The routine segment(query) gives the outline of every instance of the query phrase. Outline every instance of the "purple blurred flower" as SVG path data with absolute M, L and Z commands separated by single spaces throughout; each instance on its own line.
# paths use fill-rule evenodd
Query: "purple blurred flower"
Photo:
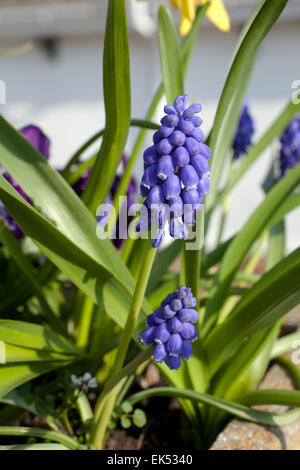
M 242 154 L 246 154 L 248 149 L 252 144 L 252 138 L 255 130 L 254 127 L 254 122 L 252 117 L 249 111 L 249 105 L 247 101 L 245 101 L 242 110 L 236 133 L 232 147 L 233 147 L 234 155 L 235 158 L 239 158 Z
M 300 114 L 297 117 L 293 119 L 283 133 L 280 139 L 281 146 L 280 155 L 280 178 L 284 176 L 287 170 L 292 168 L 297 165 L 300 161 Z

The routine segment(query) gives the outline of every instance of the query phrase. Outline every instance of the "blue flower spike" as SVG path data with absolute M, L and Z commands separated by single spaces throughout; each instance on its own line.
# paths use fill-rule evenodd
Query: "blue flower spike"
M 197 339 L 198 335 L 196 327 L 194 325 L 198 320 L 199 316 L 194 307 L 196 307 L 196 300 L 191 291 L 191 289 L 181 285 L 177 290 L 167 296 L 161 303 L 161 308 L 147 316 L 147 322 L 148 328 L 142 331 L 140 335 L 140 342 L 145 345 L 155 344 L 153 351 L 153 358 L 155 362 L 161 363 L 163 362 L 171 369 L 177 370 L 181 365 L 181 360 L 188 360 L 192 355 L 193 350 L 191 342 Z
M 255 131 L 253 119 L 249 111 L 249 105 L 248 101 L 245 101 L 242 110 L 241 114 L 236 133 L 232 147 L 234 152 L 234 158 L 238 159 L 241 155 L 246 154 L 249 148 L 252 144 L 252 138 Z
M 286 174 L 287 170 L 292 168 L 296 166 L 300 161 L 300 114 L 297 117 L 293 119 L 283 133 L 280 139 L 281 146 L 280 153 L 280 179 Z
M 197 103 L 188 106 L 189 96 L 185 95 L 176 97 L 173 105 L 168 104 L 164 108 L 165 115 L 161 118 L 161 127 L 153 134 L 153 145 L 146 149 L 144 153 L 144 173 L 141 183 L 140 189 L 142 196 L 146 198 L 144 204 L 147 208 L 149 213 L 159 211 L 159 205 L 165 205 L 170 208 L 169 217 L 159 218 L 160 222 L 155 228 L 152 243 L 153 247 L 158 247 L 164 238 L 165 226 L 169 221 L 169 233 L 174 238 L 186 239 L 188 235 L 187 227 L 195 224 L 195 213 L 203 208 L 203 197 L 209 193 L 209 187 L 210 169 L 208 161 L 211 155 L 211 150 L 204 142 L 204 134 L 200 127 L 203 121 L 197 115 L 201 110 L 201 105 Z M 149 214 L 148 225 L 142 231 L 150 231 L 153 218 Z M 184 219 L 185 209 L 186 204 L 191 205 L 191 209 Z M 141 221 L 139 220 L 136 227 L 136 231 L 140 231 Z

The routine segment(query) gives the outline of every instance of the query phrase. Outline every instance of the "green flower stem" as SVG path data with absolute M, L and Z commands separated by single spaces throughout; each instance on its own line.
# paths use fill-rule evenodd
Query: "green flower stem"
M 79 292 L 78 299 L 77 297 L 76 307 L 75 318 L 78 318 L 78 323 L 76 326 L 77 333 L 76 342 L 77 347 L 83 349 L 87 347 L 89 341 L 90 331 L 93 316 L 94 308 L 94 302 L 87 296 L 83 292 Z
M 28 437 L 33 437 L 45 439 L 60 443 L 60 444 L 64 445 L 70 449 L 75 451 L 79 447 L 79 443 L 74 439 L 64 434 L 59 432 L 51 431 L 44 429 L 24 427 L 8 426 L 0 426 L 0 436 L 5 436 Z
M 202 250 L 204 243 L 204 219 L 205 207 L 203 206 L 202 210 L 196 214 L 195 235 L 195 242 L 190 242 L 192 241 L 186 240 L 183 245 L 182 262 L 181 273 L 182 271 L 183 275 L 182 279 L 184 284 L 191 288 L 193 293 L 197 300 L 197 306 L 199 302 L 199 291 L 201 271 L 201 260 Z M 189 244 L 196 245 L 191 249 L 189 249 Z
M 93 418 L 93 412 L 88 399 L 85 393 L 81 392 L 76 402 L 76 406 L 78 410 L 81 420 L 82 423 L 86 423 L 90 422 Z
M 156 251 L 152 247 L 150 238 L 148 241 L 148 245 L 140 270 L 131 306 L 124 329 L 122 333 L 120 342 L 112 371 L 112 375 L 113 377 L 119 373 L 122 369 L 126 356 L 134 328 L 136 324 L 141 307 L 143 301 L 154 259 Z M 104 390 L 97 401 L 94 414 L 94 420 L 92 428 L 92 442 L 98 449 L 102 448 L 109 419 L 113 410 L 118 391 L 118 388 L 116 384 L 111 390 L 109 394 Z

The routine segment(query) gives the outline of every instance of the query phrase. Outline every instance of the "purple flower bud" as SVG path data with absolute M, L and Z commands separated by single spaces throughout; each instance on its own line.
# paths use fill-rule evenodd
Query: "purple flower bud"
M 171 105 L 166 105 L 164 108 L 164 112 L 167 114 L 176 114 L 176 109 Z
M 159 183 L 159 178 L 158 180 L 157 173 L 158 165 L 156 163 L 149 165 L 145 170 L 142 179 L 142 185 L 146 187 L 147 188 L 151 188 Z
M 194 124 L 190 121 L 180 119 L 178 127 L 184 134 L 189 135 L 193 132 L 195 128 Z
M 170 199 L 168 202 L 170 213 L 171 218 L 177 218 L 182 217 L 183 211 L 183 202 L 180 196 L 175 199 Z
M 150 191 L 150 188 L 145 186 L 142 183 L 140 186 L 140 190 L 141 194 L 143 197 L 147 197 Z
M 188 190 L 184 188 L 182 192 L 182 196 L 184 204 L 191 205 L 191 206 L 193 210 L 199 210 L 201 207 L 201 200 L 197 190 L 195 189 Z
M 182 344 L 182 340 L 180 335 L 177 333 L 173 334 L 171 334 L 167 342 L 167 350 L 169 354 L 173 354 L 177 355 L 181 353 Z
M 153 357 L 154 361 L 160 363 L 164 361 L 167 357 L 167 354 L 166 349 L 164 345 L 160 343 L 155 346 L 153 350 Z
M 170 234 L 173 238 L 177 239 L 181 239 L 186 240 L 188 237 L 188 231 L 186 225 L 179 220 L 178 218 L 173 218 L 175 219 L 171 219 L 170 224 Z
M 185 143 L 185 147 L 186 147 L 191 157 L 192 156 L 197 155 L 200 151 L 200 145 L 201 145 L 197 140 L 192 137 L 188 137 Z
M 175 166 L 182 167 L 186 166 L 190 161 L 190 156 L 188 152 L 185 147 L 180 146 L 175 149 L 173 153 L 173 162 Z
M 200 127 L 203 121 L 200 117 L 196 116 L 192 116 L 190 119 L 190 120 L 194 125 L 196 127 Z
M 161 126 L 158 131 L 162 137 L 162 138 L 166 138 L 170 136 L 174 130 L 174 126 L 173 128 L 171 127 L 165 126 Z
M 23 127 L 20 131 L 20 132 L 31 144 L 34 147 L 43 155 L 46 160 L 48 160 L 49 156 L 50 141 L 48 137 L 42 132 L 40 128 L 34 125 L 29 125 L 25 127 Z
M 192 165 L 187 165 L 181 169 L 181 174 L 180 172 L 181 179 L 183 184 L 188 190 L 197 188 L 198 182 L 199 182 L 199 178 L 196 171 L 195 170 Z
M 152 146 L 146 149 L 143 154 L 144 162 L 150 165 L 156 162 L 159 158 L 160 157 L 157 151 L 157 149 L 156 145 L 152 145 Z
M 182 348 L 180 356 L 181 356 L 183 360 L 188 360 L 192 356 L 193 350 L 191 343 L 187 340 L 183 340 L 182 344 Z
M 182 300 L 183 306 L 186 308 L 192 308 L 196 307 L 197 303 L 196 298 L 192 296 L 188 296 Z
M 164 195 L 167 200 L 176 198 L 180 195 L 181 191 L 181 185 L 179 177 L 176 175 L 172 175 L 167 178 L 163 184 L 163 191 Z
M 164 193 L 162 187 L 158 185 L 156 185 L 152 187 L 146 200 L 146 206 L 151 209 L 151 205 L 156 205 L 163 204 L 164 202 Z
M 192 324 L 188 322 L 184 322 L 183 324 L 182 322 L 182 330 L 180 334 L 182 339 L 187 340 L 191 340 L 191 341 L 197 338 L 198 336 L 197 330 L 196 329 Z
M 162 242 L 164 238 L 165 234 L 165 233 L 163 229 L 160 229 L 156 232 L 155 236 L 152 241 L 152 247 L 154 248 L 158 248 Z
M 172 134 L 170 135 L 169 140 L 172 146 L 175 147 L 183 146 L 186 140 L 186 136 L 182 131 L 178 130 L 174 130 Z
M 172 157 L 169 155 L 165 155 L 160 158 L 157 164 L 157 175 L 159 179 L 165 180 L 166 178 L 174 173 L 174 167 Z
M 183 323 L 184 322 L 196 323 L 198 320 L 199 316 L 196 310 L 195 310 L 191 308 L 182 308 L 178 314 L 178 316 L 179 320 Z M 185 300 L 186 299 L 183 299 L 183 304 Z
M 166 205 L 164 204 L 154 208 L 156 209 L 154 210 L 155 214 L 155 219 L 156 223 L 159 228 L 163 228 L 165 225 L 168 219 L 168 210 Z
M 161 303 L 161 308 L 162 308 L 171 302 L 171 299 L 172 301 L 174 297 L 175 299 L 175 295 L 174 292 L 169 294 L 168 294 L 166 298 L 165 297 Z
M 142 331 L 139 339 L 142 344 L 148 345 L 153 344 L 156 333 L 157 327 L 153 326 L 150 327 Z
M 154 340 L 158 343 L 163 343 L 167 342 L 170 336 L 170 332 L 168 328 L 166 323 L 163 323 L 157 327 L 155 336 Z
M 182 303 L 180 299 L 176 298 L 171 301 L 171 307 L 174 311 L 178 312 L 182 307 Z
M 199 143 L 200 147 L 199 154 L 203 156 L 208 160 L 210 159 L 211 155 L 211 151 L 210 147 L 203 143 Z
M 163 137 L 161 135 L 159 131 L 156 131 L 153 135 L 153 140 L 154 144 L 156 144 L 161 140 L 162 140 Z
M 180 113 L 183 111 L 185 106 L 186 100 L 185 96 L 178 95 L 174 102 L 174 107 L 177 112 Z
M 198 141 L 200 143 L 202 143 L 204 140 L 204 135 L 203 131 L 199 128 L 196 128 L 192 131 L 191 136 L 192 137 Z
M 161 119 L 161 122 L 164 127 L 165 126 L 173 128 L 177 126 L 179 119 L 177 115 L 175 114 L 169 114 L 165 116 Z
M 153 318 L 155 322 L 156 326 L 157 325 L 163 324 L 166 321 L 161 309 L 157 309 L 153 314 Z
M 158 143 L 156 147 L 157 148 L 157 152 L 161 155 L 168 155 L 172 151 L 172 147 L 173 148 L 168 139 L 164 138 L 159 142 Z
M 180 320 L 175 316 L 169 320 L 168 321 L 166 325 L 168 329 L 169 332 L 173 334 L 178 333 L 180 333 L 182 330 L 182 324 Z
M 152 313 L 153 314 L 149 314 L 147 317 L 146 322 L 148 327 L 156 326 L 157 325 L 154 318 L 154 314 Z
M 163 306 L 162 311 L 163 316 L 165 319 L 169 319 L 175 316 L 176 315 L 176 311 L 175 311 L 171 308 L 170 304 L 167 304 Z
M 197 173 L 200 179 L 205 173 L 209 172 L 209 166 L 208 162 L 206 158 L 199 154 L 194 156 L 191 159 L 191 164 Z
M 199 114 L 202 108 L 200 104 L 198 103 L 196 103 L 191 105 L 184 111 L 183 116 L 186 120 L 187 119 L 191 118 L 194 114 Z
M 166 365 L 172 370 L 177 370 L 179 369 L 181 365 L 181 361 L 179 357 L 177 356 L 170 356 L 169 354 L 165 360 Z

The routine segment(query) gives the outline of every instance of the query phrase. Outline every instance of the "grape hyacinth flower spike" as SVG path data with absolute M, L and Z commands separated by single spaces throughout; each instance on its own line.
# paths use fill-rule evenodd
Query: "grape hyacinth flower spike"
M 148 328 L 142 331 L 140 335 L 140 343 L 147 345 L 155 344 L 153 351 L 153 360 L 159 363 L 163 362 L 171 369 L 178 369 L 181 365 L 181 360 L 188 360 L 192 355 L 193 350 L 191 342 L 197 339 L 198 335 L 196 327 L 194 325 L 200 317 L 194 307 L 196 307 L 196 299 L 193 295 L 190 288 L 182 286 L 168 296 L 162 301 L 160 309 L 147 316 L 147 322 Z
M 187 106 L 189 99 L 188 95 L 176 97 L 173 105 L 168 105 L 164 107 L 165 114 L 161 120 L 161 127 L 153 134 L 153 145 L 146 149 L 144 153 L 144 172 L 140 187 L 142 196 L 146 198 L 143 204 L 149 216 L 141 215 L 135 231 L 150 231 L 154 221 L 157 229 L 152 241 L 153 247 L 158 247 L 164 238 L 165 232 L 165 225 L 169 220 L 170 234 L 173 238 L 187 239 L 188 233 L 187 226 L 193 226 L 195 222 L 195 212 L 200 211 L 203 205 L 204 196 L 209 193 L 209 184 L 210 170 L 208 161 L 211 155 L 211 150 L 204 142 L 204 133 L 200 128 L 202 121 L 198 114 L 201 110 L 201 105 L 197 103 Z
M 280 155 L 280 179 L 284 176 L 287 170 L 292 168 L 297 165 L 300 161 L 300 114 L 297 117 L 293 119 L 283 133 L 280 139 L 281 146 Z
M 246 100 L 242 109 L 241 114 L 236 133 L 232 147 L 234 154 L 234 158 L 238 159 L 241 155 L 246 154 L 249 148 L 252 144 L 252 138 L 255 130 L 254 126 L 254 122 L 252 117 L 249 111 L 249 104 Z

